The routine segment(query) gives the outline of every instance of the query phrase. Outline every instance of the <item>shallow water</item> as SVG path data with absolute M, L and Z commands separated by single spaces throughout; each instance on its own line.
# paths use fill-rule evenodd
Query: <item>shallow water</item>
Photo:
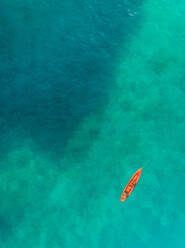
M 169 247 L 185 248 L 184 232 L 185 224 L 185 201 L 183 197 L 185 189 L 182 183 L 185 179 L 184 166 L 185 90 L 184 81 L 185 25 L 184 4 L 180 1 L 156 1 L 152 0 L 142 1 L 89 1 L 85 3 L 78 1 L 25 1 L 17 0 L 0 2 L 0 33 L 3 38 L 0 42 L 0 84 L 1 94 L 0 103 L 1 137 L 0 146 L 1 150 L 0 165 L 0 245 L 5 248 L 16 247 L 40 248 L 59 247 L 73 248 L 122 247 L 126 248 Z M 134 191 L 124 203 L 119 202 L 123 187 L 135 171 L 143 166 L 142 175 Z

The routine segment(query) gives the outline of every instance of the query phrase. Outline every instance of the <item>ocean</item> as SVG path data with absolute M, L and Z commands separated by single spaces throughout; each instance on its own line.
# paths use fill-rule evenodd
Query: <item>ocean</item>
M 184 184 L 185 178 L 185 58 L 185 9 L 183 1 L 149 0 L 89 0 L 85 1 L 77 0 L 50 1 L 46 0 L 1 0 L 0 5 L 0 164 L 0 247 L 5 248 L 118 248 L 154 248 L 158 247 L 173 248 L 185 248 L 185 188 Z M 143 168 L 139 183 L 125 202 L 120 202 L 121 193 L 131 177 L 139 168 Z

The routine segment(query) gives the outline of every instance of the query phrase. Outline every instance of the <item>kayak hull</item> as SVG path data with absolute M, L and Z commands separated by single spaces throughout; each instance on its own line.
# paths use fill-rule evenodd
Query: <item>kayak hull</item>
M 126 200 L 133 190 L 137 183 L 140 177 L 142 170 L 142 168 L 140 168 L 131 178 L 123 191 L 123 192 L 121 196 L 120 201 L 123 202 Z

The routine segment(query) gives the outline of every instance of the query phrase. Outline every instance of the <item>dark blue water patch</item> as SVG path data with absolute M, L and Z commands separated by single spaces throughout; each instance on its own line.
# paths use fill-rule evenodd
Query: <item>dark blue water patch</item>
M 5 1 L 1 1 L 0 8 L 0 32 L 3 39 L 0 39 L 0 84 L 1 96 L 0 100 L 1 112 L 1 129 L 5 132 L 15 131 L 15 138 L 31 136 L 40 147 L 47 151 L 60 152 L 79 124 L 88 115 L 102 110 L 106 104 L 108 91 L 114 80 L 113 75 L 116 63 L 116 58 L 119 48 L 123 46 L 129 35 L 135 31 L 140 19 L 139 10 L 142 1 L 95 1 L 91 0 L 87 2 L 77 1 L 24 1 L 17 3 Z M 127 14 L 129 9 L 139 14 L 131 17 Z
M 10 223 L 10 221 L 9 221 L 7 216 L 0 215 L 0 233 L 1 241 L 5 241 L 8 236 L 12 235 L 12 227 Z

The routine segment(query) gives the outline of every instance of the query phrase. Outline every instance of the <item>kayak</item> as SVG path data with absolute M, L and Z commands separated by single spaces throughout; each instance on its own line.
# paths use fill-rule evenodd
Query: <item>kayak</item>
M 131 178 L 130 180 L 126 186 L 121 196 L 121 197 L 120 201 L 123 202 L 126 200 L 133 190 L 137 183 L 140 177 L 142 170 L 142 168 L 140 168 Z

